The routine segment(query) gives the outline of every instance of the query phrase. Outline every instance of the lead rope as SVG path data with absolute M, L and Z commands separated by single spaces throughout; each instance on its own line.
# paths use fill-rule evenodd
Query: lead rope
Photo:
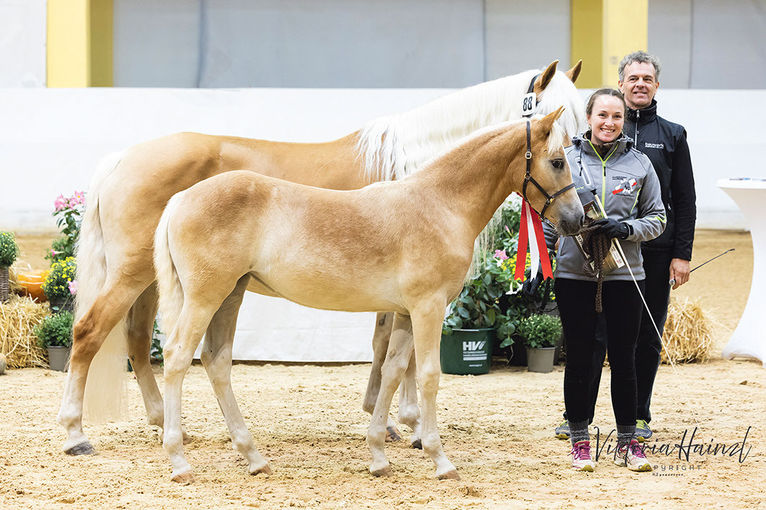
M 583 248 L 590 257 L 592 258 L 597 278 L 597 287 L 595 299 L 595 311 L 600 314 L 603 310 L 602 297 L 602 287 L 604 274 L 603 271 L 603 263 L 608 253 L 611 243 L 611 239 L 600 231 L 600 226 L 589 225 L 581 230 Z

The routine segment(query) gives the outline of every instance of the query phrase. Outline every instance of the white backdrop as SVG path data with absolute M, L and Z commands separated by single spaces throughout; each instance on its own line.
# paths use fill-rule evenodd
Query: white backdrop
M 183 130 L 290 141 L 322 141 L 336 138 L 355 130 L 374 117 L 415 107 L 450 91 L 444 89 L 17 89 L 0 89 L 0 230 L 49 231 L 56 229 L 51 214 L 54 198 L 60 193 L 70 194 L 75 190 L 85 189 L 99 159 L 108 152 L 118 151 L 138 142 Z M 718 178 L 741 176 L 766 177 L 766 127 L 761 121 L 766 113 L 766 90 L 751 91 L 663 90 L 658 96 L 661 114 L 687 126 L 694 167 L 698 200 L 698 226 L 705 228 L 744 228 L 746 223 L 734 204 L 715 184 Z M 235 346 L 236 359 L 315 361 L 371 360 L 370 340 L 374 323 L 373 314 L 349 314 L 309 310 L 287 302 L 248 294 L 240 319 Z

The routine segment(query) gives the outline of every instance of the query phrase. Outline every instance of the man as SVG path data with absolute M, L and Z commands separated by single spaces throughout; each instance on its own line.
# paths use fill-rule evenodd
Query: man
M 634 140 L 634 147 L 648 156 L 660 181 L 662 198 L 667 214 L 667 223 L 664 233 L 654 240 L 642 244 L 643 266 L 646 274 L 645 297 L 652 316 L 644 310 L 635 355 L 637 386 L 637 417 L 636 434 L 640 442 L 652 437 L 650 407 L 653 385 L 660 362 L 661 342 L 658 333 L 662 334 L 667 314 L 670 288 L 676 289 L 688 281 L 696 216 L 696 198 L 692 168 L 685 130 L 681 125 L 670 122 L 657 115 L 657 102 L 653 99 L 659 87 L 660 62 L 656 57 L 643 51 L 637 51 L 624 57 L 618 67 L 618 86 L 624 96 L 628 109 L 623 132 Z M 597 343 L 601 346 L 594 358 L 595 375 L 591 389 L 593 406 L 596 400 L 605 350 L 603 335 L 597 335 Z M 569 439 L 568 425 L 565 420 L 556 430 L 556 438 Z

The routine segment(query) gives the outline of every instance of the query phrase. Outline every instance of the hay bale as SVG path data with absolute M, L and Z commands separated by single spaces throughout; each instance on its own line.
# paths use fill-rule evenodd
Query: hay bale
M 707 318 L 698 301 L 691 301 L 687 299 L 680 300 L 672 299 L 668 309 L 668 315 L 663 336 L 663 340 L 668 349 L 662 348 L 661 359 L 662 363 L 667 363 L 671 360 L 675 363 L 682 363 L 705 362 L 710 358 L 710 354 L 713 344 L 712 328 L 711 321 Z
M 37 338 L 33 331 L 35 326 L 41 322 L 43 318 L 50 314 L 48 304 L 39 304 L 29 297 L 23 297 L 12 295 L 8 302 L 0 304 L 0 351 L 6 358 L 8 368 L 47 367 L 46 354 L 44 350 L 38 346 Z

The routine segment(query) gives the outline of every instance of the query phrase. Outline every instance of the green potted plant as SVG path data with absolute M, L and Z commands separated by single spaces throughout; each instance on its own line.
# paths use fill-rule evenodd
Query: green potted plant
M 75 279 L 76 267 L 76 260 L 72 257 L 67 257 L 66 259 L 52 263 L 50 270 L 43 283 L 42 288 L 50 303 L 51 311 L 55 313 L 59 312 L 63 310 L 73 311 L 74 297 L 77 290 L 77 283 Z
M 0 303 L 7 301 L 9 297 L 9 268 L 15 261 L 18 255 L 19 250 L 13 233 L 9 232 L 0 232 Z
M 496 318 L 500 313 L 497 303 L 498 298 L 502 295 L 502 291 L 487 273 L 481 272 L 477 277 L 466 283 L 459 296 L 450 304 L 443 325 L 440 354 L 442 372 L 459 375 L 488 373 L 493 345 L 493 335 Z
M 546 373 L 553 370 L 554 357 L 556 344 L 562 334 L 562 328 L 560 318 L 545 314 L 534 314 L 521 320 L 517 330 L 518 335 L 526 347 L 528 371 Z
M 34 332 L 38 338 L 38 342 L 40 346 L 47 349 L 50 368 L 53 370 L 66 371 L 66 366 L 68 362 L 72 340 L 73 316 L 69 311 L 62 311 L 62 312 L 48 316 L 39 324 L 35 327 Z

